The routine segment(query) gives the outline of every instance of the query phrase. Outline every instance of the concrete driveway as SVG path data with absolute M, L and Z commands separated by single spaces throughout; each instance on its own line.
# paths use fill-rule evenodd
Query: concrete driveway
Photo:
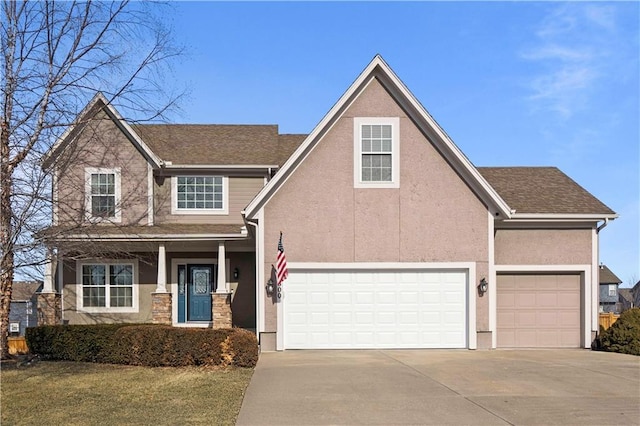
M 583 350 L 508 350 L 486 351 L 451 350 L 372 350 L 368 351 L 290 351 L 262 354 L 244 399 L 237 423 L 241 425 L 402 424 L 503 425 L 573 425 L 640 424 L 640 357 Z

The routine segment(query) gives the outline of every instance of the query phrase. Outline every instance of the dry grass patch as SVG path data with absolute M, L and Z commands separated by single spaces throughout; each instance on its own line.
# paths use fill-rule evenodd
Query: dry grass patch
M 33 366 L 21 368 L 2 366 L 1 379 L 1 425 L 63 424 L 67 425 L 186 424 L 234 424 L 240 409 L 244 393 L 253 373 L 253 369 L 231 368 L 156 368 L 65 362 L 41 362 Z

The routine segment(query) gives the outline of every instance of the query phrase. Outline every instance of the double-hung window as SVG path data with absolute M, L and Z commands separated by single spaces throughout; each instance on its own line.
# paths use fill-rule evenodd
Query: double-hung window
M 172 194 L 172 210 L 173 214 L 224 214 L 228 213 L 228 178 L 223 176 L 177 176 L 172 179 L 173 183 Z
M 120 205 L 120 169 L 90 168 L 85 169 L 86 181 L 85 191 L 86 195 L 85 200 L 85 210 L 88 219 L 94 221 L 107 220 L 115 222 L 120 222 L 121 218 Z
M 399 118 L 391 118 L 375 117 L 373 118 L 354 118 L 354 186 L 360 188 L 372 187 L 377 188 L 399 188 Z
M 608 287 L 608 294 L 610 297 L 614 297 L 617 296 L 617 286 L 614 284 L 609 284 Z
M 77 296 L 77 302 L 80 309 L 89 312 L 137 312 L 137 289 L 135 277 L 137 269 L 136 262 L 107 261 L 103 262 L 78 263 L 79 290 Z

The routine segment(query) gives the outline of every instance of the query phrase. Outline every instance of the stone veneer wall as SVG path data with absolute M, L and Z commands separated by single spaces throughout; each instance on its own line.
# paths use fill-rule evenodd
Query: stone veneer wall
M 37 299 L 38 325 L 54 325 L 61 324 L 61 296 L 57 293 L 39 293 Z
M 214 329 L 227 328 L 232 328 L 232 322 L 231 299 L 231 293 L 212 293 L 212 311 L 213 327 Z
M 152 322 L 156 324 L 163 324 L 172 325 L 172 297 L 171 293 L 152 293 Z

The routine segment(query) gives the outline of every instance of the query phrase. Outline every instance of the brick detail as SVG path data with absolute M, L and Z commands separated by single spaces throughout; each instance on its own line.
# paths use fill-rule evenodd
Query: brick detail
M 172 325 L 172 294 L 163 292 L 161 293 L 152 293 L 152 322 L 156 324 L 163 324 Z
M 227 328 L 232 328 L 232 322 L 231 299 L 231 293 L 212 293 L 212 309 L 213 327 L 214 329 Z
M 61 306 L 61 295 L 57 293 L 40 293 L 37 297 L 37 325 L 56 325 L 61 324 L 62 315 Z

